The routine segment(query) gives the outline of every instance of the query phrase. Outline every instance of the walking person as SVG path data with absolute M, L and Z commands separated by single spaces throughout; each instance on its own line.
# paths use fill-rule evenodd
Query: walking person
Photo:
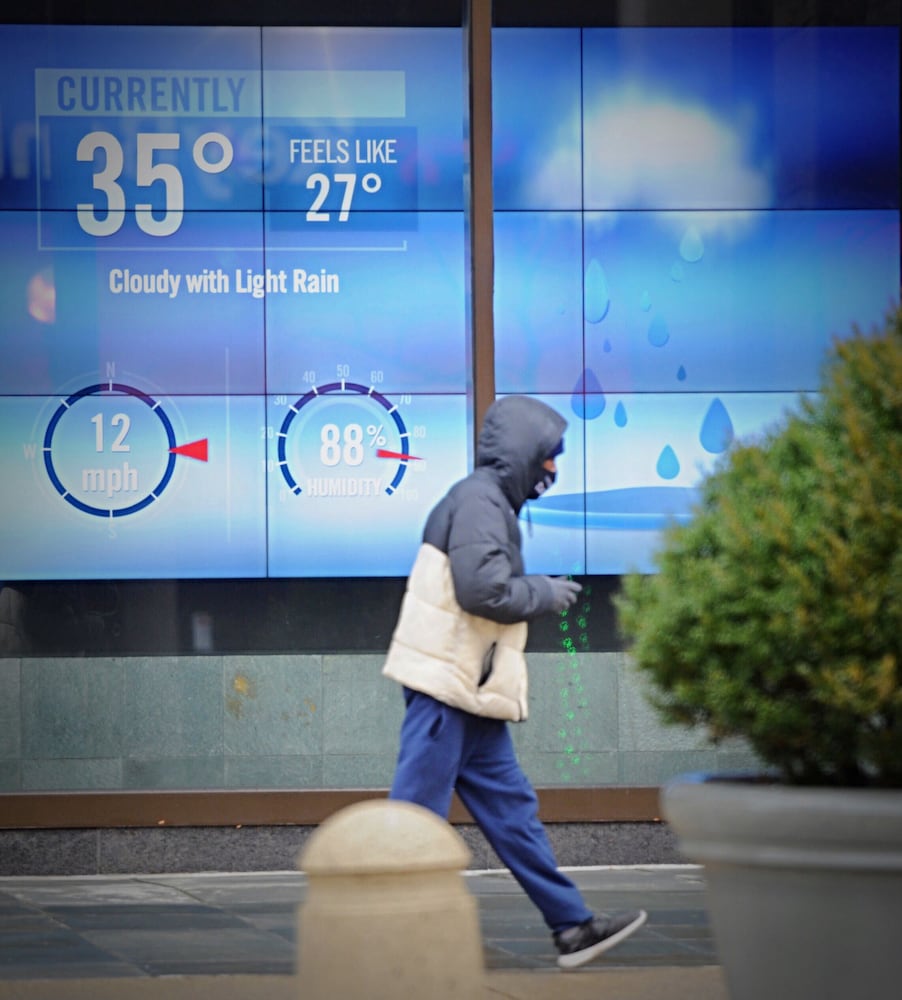
M 542 914 L 552 934 L 561 968 L 575 968 L 599 956 L 640 928 L 647 918 L 644 910 L 596 916 L 587 907 L 577 886 L 560 870 L 538 813 L 537 796 L 517 760 L 507 723 L 527 719 L 527 671 L 524 653 L 529 622 L 542 614 L 563 612 L 575 602 L 582 587 L 572 579 L 525 574 L 518 516 L 526 501 L 540 497 L 554 482 L 567 422 L 552 408 L 530 397 L 510 396 L 495 401 L 487 411 L 477 445 L 475 470 L 453 486 L 429 514 L 383 670 L 384 674 L 402 684 L 406 707 L 390 798 L 420 804 L 446 819 L 455 790 L 491 845 Z

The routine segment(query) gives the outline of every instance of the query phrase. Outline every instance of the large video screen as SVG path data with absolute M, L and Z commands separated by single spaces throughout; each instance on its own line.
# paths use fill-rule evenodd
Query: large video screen
M 461 33 L 458 29 L 3 26 L 0 74 L 0 580 L 404 576 L 410 569 L 428 509 L 469 468 L 465 208 L 466 153 Z M 524 533 L 530 571 L 600 575 L 650 569 L 663 525 L 689 516 L 700 480 L 735 439 L 760 433 L 815 387 L 830 338 L 880 322 L 900 292 L 898 29 L 531 29 L 493 30 L 496 391 L 537 395 L 570 421 L 556 489 L 530 506 Z

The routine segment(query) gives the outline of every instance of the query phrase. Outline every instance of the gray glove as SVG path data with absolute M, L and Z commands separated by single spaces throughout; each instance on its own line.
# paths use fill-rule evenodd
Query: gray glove
M 565 610 L 574 604 L 582 588 L 580 584 L 564 577 L 549 578 L 552 596 L 552 611 L 558 613 Z

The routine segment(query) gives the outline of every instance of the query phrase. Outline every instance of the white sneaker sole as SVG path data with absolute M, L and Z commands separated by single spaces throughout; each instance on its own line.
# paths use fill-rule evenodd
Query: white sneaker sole
M 642 910 L 633 922 L 627 925 L 617 932 L 589 947 L 580 951 L 569 954 L 559 956 L 557 960 L 558 966 L 564 969 L 573 969 L 583 965 L 614 947 L 630 936 L 647 921 L 647 912 Z

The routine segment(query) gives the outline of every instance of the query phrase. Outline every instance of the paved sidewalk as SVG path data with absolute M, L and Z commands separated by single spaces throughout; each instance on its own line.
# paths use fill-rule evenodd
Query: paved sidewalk
M 0 1000 L 224 1000 L 296 1000 L 303 997 L 303 981 L 294 975 L 297 907 L 303 902 L 306 884 L 300 872 L 0 878 Z M 556 967 L 553 945 L 544 924 L 520 888 L 506 871 L 466 873 L 466 883 L 477 899 L 485 950 L 486 998 L 516 1000 L 575 1000 L 603 996 L 626 1000 L 728 1000 L 707 916 L 702 871 L 694 866 L 649 866 L 645 867 L 570 869 L 571 874 L 595 910 L 645 907 L 650 920 L 634 936 L 591 965 L 566 974 Z

